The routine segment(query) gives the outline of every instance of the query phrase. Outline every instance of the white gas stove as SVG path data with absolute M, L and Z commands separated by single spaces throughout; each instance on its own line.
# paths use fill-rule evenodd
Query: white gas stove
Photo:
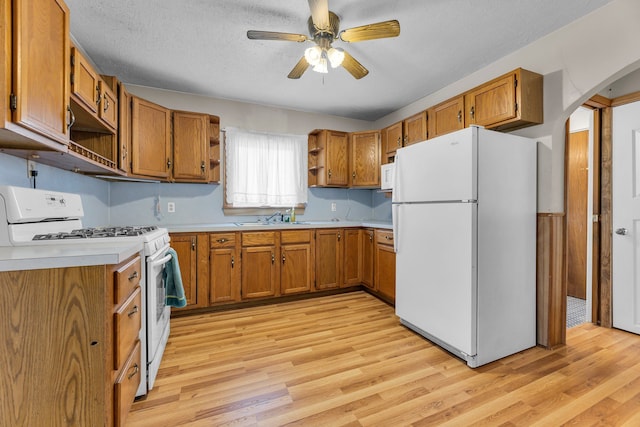
M 56 191 L 7 186 L 0 186 L 0 247 L 17 246 L 104 244 L 143 243 L 143 253 L 146 267 L 142 270 L 141 291 L 143 301 L 140 339 L 142 348 L 141 373 L 142 382 L 136 394 L 138 396 L 146 394 L 153 386 L 170 331 L 170 308 L 165 302 L 164 267 L 173 258 L 168 252 L 170 239 L 167 229 L 154 226 L 127 226 L 84 228 L 81 224 L 84 213 L 80 195 Z

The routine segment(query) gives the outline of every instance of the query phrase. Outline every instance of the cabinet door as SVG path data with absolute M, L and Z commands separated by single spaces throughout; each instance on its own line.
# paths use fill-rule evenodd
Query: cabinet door
M 246 299 L 275 296 L 277 288 L 277 255 L 275 246 L 257 246 L 255 247 L 244 247 L 242 250 L 242 298 Z
M 469 92 L 465 95 L 466 115 L 469 124 L 476 124 L 482 126 L 488 127 L 496 123 L 516 117 L 515 74 L 510 74 L 488 83 L 474 90 Z
M 383 149 L 387 156 L 387 157 L 393 157 L 397 149 L 402 147 L 403 141 L 403 122 L 398 122 L 382 130 Z
M 428 134 L 429 138 L 433 138 L 442 135 L 461 129 L 465 128 L 464 117 L 464 96 L 460 96 L 444 102 L 428 110 L 428 126 L 429 130 Z
M 414 143 L 423 141 L 427 139 L 427 112 L 423 111 L 404 120 L 404 146 L 410 145 Z
M 344 229 L 344 277 L 343 284 L 347 286 L 356 285 L 360 284 L 362 280 L 362 237 L 361 239 L 362 229 Z
M 361 235 L 362 239 L 362 284 L 372 289 L 374 288 L 374 232 L 370 229 L 363 230 Z
M 197 279 L 197 253 L 196 248 L 197 234 L 171 234 L 171 247 L 177 252 L 179 264 L 185 294 L 187 301 L 187 305 L 182 308 L 173 308 L 173 310 L 178 310 L 187 308 L 193 308 L 193 306 L 198 304 Z
M 98 107 L 101 101 L 99 82 L 100 78 L 91 65 L 84 56 L 76 47 L 71 48 L 71 93 L 75 100 L 79 102 L 89 111 L 97 115 L 98 113 Z
M 311 244 L 307 243 L 303 244 L 281 245 L 281 282 L 280 286 L 281 294 L 284 295 L 303 292 L 307 292 L 311 290 L 312 271 L 312 265 L 313 261 L 312 256 Z
M 101 102 L 99 108 L 99 117 L 107 126 L 113 130 L 117 130 L 118 114 L 118 104 L 116 96 L 103 80 L 99 80 L 99 85 L 101 97 Z
M 376 252 L 375 261 L 376 265 L 375 276 L 375 286 L 378 292 L 392 301 L 395 301 L 395 276 L 396 268 L 395 259 L 396 257 L 392 246 L 377 243 L 376 246 Z
M 132 173 L 139 175 L 149 176 L 168 179 L 172 163 L 171 156 L 171 114 L 169 109 L 134 96 L 132 96 Z
M 118 107 L 119 111 L 118 118 L 118 169 L 127 173 L 131 172 L 131 146 L 132 132 L 131 128 L 132 112 L 132 97 L 126 90 L 125 85 L 120 83 L 118 87 L 119 97 Z
M 208 170 L 207 166 L 209 162 L 209 141 L 208 137 L 209 115 L 203 114 L 175 111 L 173 115 L 173 177 L 176 181 L 209 182 Z
M 68 144 L 69 138 L 70 108 L 69 104 L 70 94 L 70 72 L 69 10 L 62 0 L 13 0 L 14 27 L 13 52 L 13 92 L 16 97 L 11 119 L 16 123 L 61 143 Z
M 325 289 L 336 288 L 340 286 L 341 280 L 342 248 L 342 235 L 340 229 L 318 229 L 316 232 L 316 289 L 320 290 Z
M 380 146 L 379 142 L 381 134 L 377 131 L 369 131 L 367 132 L 359 132 L 351 134 L 350 155 L 351 162 L 350 163 L 351 174 L 350 185 L 356 187 L 375 187 L 380 185 Z
M 348 175 L 348 134 L 342 132 L 328 131 L 326 143 L 326 171 L 327 177 L 326 181 L 328 186 L 347 186 L 349 182 Z
M 210 304 L 235 301 L 239 300 L 238 292 L 239 288 L 237 279 L 240 277 L 238 273 L 240 266 L 236 264 L 236 248 L 215 248 L 210 250 Z

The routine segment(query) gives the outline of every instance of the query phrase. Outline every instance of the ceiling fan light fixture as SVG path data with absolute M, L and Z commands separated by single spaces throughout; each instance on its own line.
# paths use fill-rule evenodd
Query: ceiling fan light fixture
M 306 49 L 304 54 L 305 58 L 310 65 L 315 67 L 319 64 L 322 58 L 322 49 L 318 46 L 317 45 Z
M 327 61 L 327 57 L 321 57 L 317 64 L 313 66 L 313 71 L 321 73 L 328 73 Z
M 327 56 L 331 65 L 332 68 L 336 68 L 340 66 L 342 63 L 345 57 L 344 50 L 340 48 L 335 48 L 331 47 L 327 52 Z

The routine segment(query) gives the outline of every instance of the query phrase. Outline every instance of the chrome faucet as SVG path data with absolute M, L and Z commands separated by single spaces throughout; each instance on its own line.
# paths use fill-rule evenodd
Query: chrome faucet
M 276 211 L 276 212 L 269 216 L 264 219 L 264 222 L 267 223 L 271 222 L 271 220 L 275 217 L 279 215 L 281 218 L 281 222 L 282 220 L 282 212 L 280 211 Z

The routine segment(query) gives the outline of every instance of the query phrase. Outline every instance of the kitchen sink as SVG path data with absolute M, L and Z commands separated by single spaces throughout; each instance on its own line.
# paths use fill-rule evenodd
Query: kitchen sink
M 259 221 L 254 221 L 250 222 L 236 222 L 235 225 L 240 226 L 272 226 L 285 227 L 289 225 L 309 225 L 312 223 L 303 221 L 287 222 L 271 222 L 267 223 Z

